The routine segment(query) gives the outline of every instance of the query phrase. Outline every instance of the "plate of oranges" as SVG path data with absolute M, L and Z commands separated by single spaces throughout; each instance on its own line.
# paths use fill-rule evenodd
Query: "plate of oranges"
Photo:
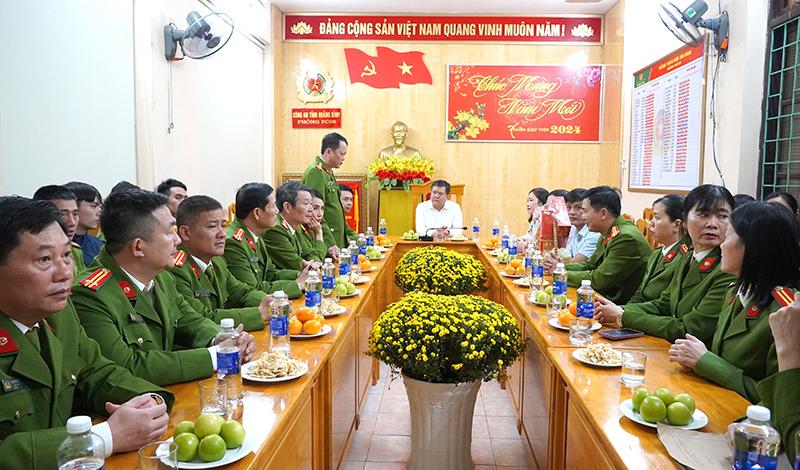
M 511 260 L 510 260 L 508 264 L 504 270 L 500 274 L 505 277 L 514 278 L 520 278 L 525 276 L 525 268 L 521 259 L 516 258 Z
M 296 315 L 292 316 L 289 321 L 289 334 L 292 339 L 305 339 L 323 336 L 331 332 L 332 328 L 325 323 L 325 319 L 322 314 L 317 313 L 315 309 L 307 307 L 303 307 L 297 311 Z

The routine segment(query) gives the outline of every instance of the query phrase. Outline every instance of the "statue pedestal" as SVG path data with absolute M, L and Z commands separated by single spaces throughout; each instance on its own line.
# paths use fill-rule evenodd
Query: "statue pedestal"
M 414 228 L 415 220 L 414 222 L 413 211 L 416 206 L 416 202 L 411 192 L 404 190 L 402 186 L 395 189 L 379 190 L 379 212 L 378 219 L 382 218 L 386 220 L 388 231 L 388 235 L 393 235 L 400 236 L 405 232 Z

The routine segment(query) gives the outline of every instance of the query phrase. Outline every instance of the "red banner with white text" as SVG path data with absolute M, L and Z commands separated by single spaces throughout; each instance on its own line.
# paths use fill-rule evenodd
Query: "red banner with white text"
M 601 44 L 603 40 L 603 17 L 582 16 L 578 17 L 504 16 L 393 16 L 371 15 L 299 15 L 285 14 L 284 19 L 284 39 L 290 41 L 297 40 L 316 41 L 448 41 L 534 43 Z
M 447 137 L 447 141 L 574 142 L 599 142 L 601 113 L 603 69 L 601 65 L 564 66 L 550 65 L 448 65 Z

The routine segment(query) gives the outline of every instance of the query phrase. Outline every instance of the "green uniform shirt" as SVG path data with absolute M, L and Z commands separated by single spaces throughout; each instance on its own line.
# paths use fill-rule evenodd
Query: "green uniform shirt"
M 653 251 L 648 261 L 644 276 L 639 287 L 634 294 L 628 301 L 628 303 L 640 303 L 652 300 L 657 299 L 670 283 L 674 274 L 676 267 L 680 264 L 679 260 L 683 258 L 688 252 L 689 248 L 683 241 L 678 241 L 665 255 L 660 248 Z
M 297 226 L 293 232 L 288 222 L 279 216 L 278 224 L 265 232 L 263 236 L 268 254 L 278 269 L 287 269 L 299 271 L 303 268 L 303 261 L 322 261 L 317 252 L 327 253 L 327 247 L 324 241 L 303 242 L 303 238 L 308 239 L 302 224 Z
M 800 388 L 800 367 L 779 372 L 761 381 L 757 386 L 758 392 L 764 405 L 771 410 L 771 421 L 779 431 L 782 439 L 782 448 L 786 451 L 786 455 L 792 465 L 796 457 L 795 450 L 795 437 L 800 430 L 800 400 L 797 399 Z
M 224 253 L 224 259 L 231 274 L 238 280 L 251 287 L 269 294 L 281 290 L 285 292 L 289 298 L 297 298 L 301 296 L 302 292 L 296 281 L 299 272 L 295 270 L 280 270 L 276 268 L 268 253 L 262 236 L 255 240 L 247 227 L 236 217 L 227 229 L 227 236 Z
M 782 306 L 775 298 L 764 308 L 759 310 L 751 301 L 744 306 L 734 291 L 730 290 L 727 294 L 727 300 L 720 314 L 711 349 L 700 357 L 694 368 L 696 373 L 738 393 L 752 403 L 758 403 L 760 399 L 756 388 L 757 382 L 777 371 L 777 357 L 772 334 L 768 322 L 768 316 Z
M 641 282 L 645 272 L 648 257 L 653 251 L 637 227 L 620 216 L 615 219 L 607 234 L 598 240 L 596 252 L 587 260 L 579 263 L 571 263 L 566 265 L 568 286 L 579 287 L 582 280 L 589 279 L 594 289 L 613 302 L 623 304 L 627 302 Z
M 73 286 L 73 301 L 80 320 L 87 334 L 99 343 L 103 355 L 137 375 L 160 385 L 170 384 L 209 377 L 213 372 L 211 355 L 207 349 L 219 330 L 219 326 L 192 309 L 177 290 L 174 277 L 167 270 L 160 273 L 154 278 L 155 286 L 150 295 L 142 293 L 120 267 L 111 255 L 103 248 L 91 266 Z
M 106 417 L 105 406 L 106 401 L 121 404 L 142 393 L 155 392 L 164 397 L 170 409 L 174 399 L 173 394 L 132 374 L 103 356 L 96 342 L 87 337 L 79 322 L 72 304 L 69 300 L 64 310 L 49 316 L 38 324 L 41 353 L 4 312 L 0 312 L 0 336 L 4 347 L 0 349 L 0 449 L 1 467 L 12 469 L 56 469 L 56 451 L 67 435 L 65 428 L 66 421 L 73 415 L 87 414 Z
M 86 266 L 84 260 L 83 252 L 81 248 L 77 243 L 71 242 L 71 253 L 73 261 L 73 273 L 74 277 L 79 276 L 82 271 L 86 269 Z
M 230 273 L 223 257 L 214 256 L 204 272 L 191 255 L 181 246 L 175 258 L 175 266 L 169 270 L 174 277 L 178 291 L 194 310 L 218 324 L 224 318 L 232 318 L 237 326 L 240 322 L 247 331 L 263 329 L 265 325 L 260 311 L 258 307 L 266 294 L 239 281 Z
M 735 277 L 724 273 L 720 269 L 721 252 L 717 246 L 699 262 L 694 261 L 694 251 L 690 250 L 677 267 L 671 282 L 658 299 L 642 303 L 625 305 L 622 320 L 624 326 L 640 330 L 651 335 L 661 337 L 673 342 L 689 333 L 701 340 L 710 348 L 725 294 Z
M 323 218 L 330 229 L 333 241 L 338 246 L 343 248 L 347 247 L 348 241 L 345 228 L 346 224 L 340 198 L 340 190 L 332 170 L 322 159 L 319 155 L 314 160 L 314 161 L 305 171 L 303 175 L 302 183 L 319 191 L 322 195 L 324 203 L 324 214 Z M 330 239 L 324 236 L 327 245 L 331 246 Z
M 323 262 L 327 256 L 329 246 L 323 241 L 317 241 L 315 233 L 307 228 L 303 225 L 298 227 L 297 236 L 301 246 L 301 252 L 303 259 Z M 323 236 L 324 234 L 325 227 L 323 224 Z

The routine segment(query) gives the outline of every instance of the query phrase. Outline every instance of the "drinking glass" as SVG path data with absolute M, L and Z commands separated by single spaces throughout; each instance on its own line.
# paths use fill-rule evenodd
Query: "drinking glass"
M 591 342 L 592 338 L 592 328 L 594 321 L 592 317 L 572 316 L 570 318 L 570 332 L 569 339 L 571 344 L 578 346 L 583 346 Z
M 224 418 L 227 413 L 227 381 L 214 377 L 198 382 L 198 386 L 199 392 L 201 413 L 211 413 L 220 415 Z
M 177 451 L 178 447 L 174 442 L 162 441 L 153 442 L 142 447 L 137 452 L 138 456 L 139 468 L 142 470 L 151 470 L 174 469 L 178 468 Z
M 636 387 L 642 385 L 645 380 L 645 373 L 647 357 L 644 352 L 630 351 L 622 352 L 621 382 L 625 385 L 631 387 Z

